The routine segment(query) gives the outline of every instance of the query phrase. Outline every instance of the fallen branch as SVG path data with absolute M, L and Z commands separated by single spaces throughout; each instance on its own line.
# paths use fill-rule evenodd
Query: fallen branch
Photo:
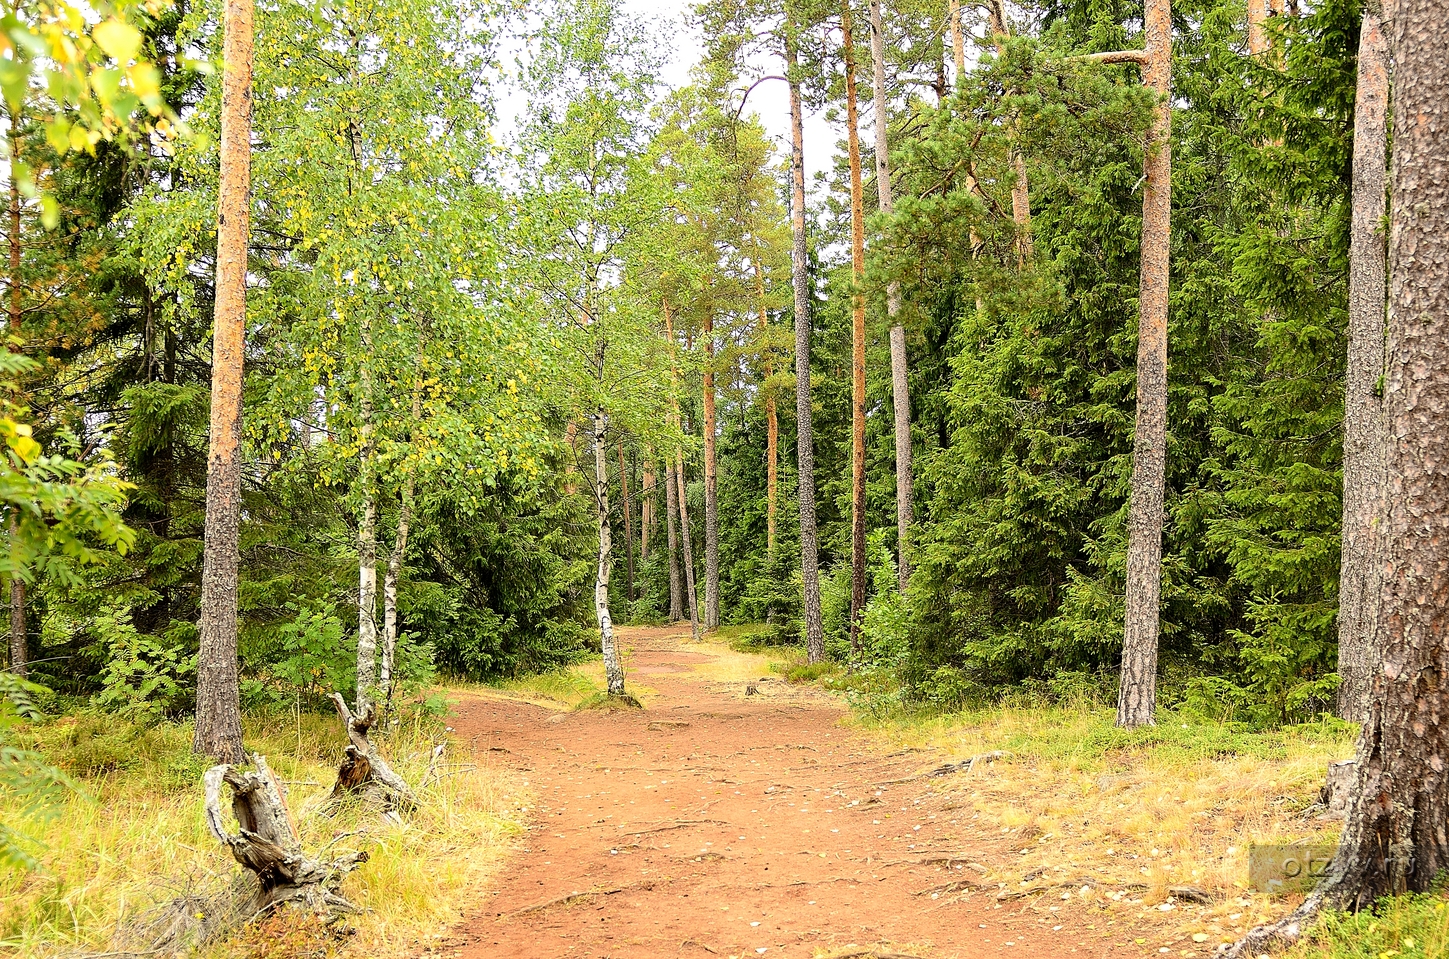
M 925 778 L 941 777 L 959 772 L 970 773 L 978 762 L 988 763 L 1001 759 L 1009 758 L 1011 754 L 1005 751 L 993 751 L 988 753 L 981 754 L 962 761 L 944 764 L 935 768 L 900 779 L 886 781 L 876 784 L 880 786 L 892 785 L 910 782 Z

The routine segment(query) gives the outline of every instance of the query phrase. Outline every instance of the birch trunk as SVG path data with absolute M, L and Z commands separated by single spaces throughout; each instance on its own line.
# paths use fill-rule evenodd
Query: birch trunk
M 1356 909 L 1370 906 L 1383 895 L 1430 890 L 1449 863 L 1449 651 L 1449 566 L 1444 560 L 1449 534 L 1449 269 L 1449 33 L 1447 0 L 1398 0 L 1392 20 L 1394 71 L 1393 185 L 1389 275 L 1391 280 L 1383 408 L 1388 431 L 1382 535 L 1385 563 L 1374 639 L 1382 654 L 1374 676 L 1367 718 L 1357 743 L 1355 788 L 1338 851 L 1320 884 L 1294 913 L 1274 926 L 1256 928 L 1231 953 L 1240 956 L 1258 955 L 1274 940 L 1297 938 L 1303 923 L 1321 908 Z
M 892 376 L 898 531 L 898 586 L 903 593 L 907 590 L 911 569 L 910 543 L 913 520 L 912 456 L 907 354 L 904 328 L 897 319 L 901 304 L 900 283 L 892 279 L 887 286 L 887 309 L 890 326 L 889 336 Z M 870 7 L 873 64 L 873 88 L 875 119 L 875 148 L 879 209 L 888 216 L 894 211 L 888 148 L 888 106 L 884 67 L 885 51 L 880 0 L 871 0 Z
M 818 568 L 818 536 L 816 527 L 812 413 L 810 387 L 811 295 L 806 230 L 803 137 L 803 113 L 793 20 L 787 20 L 785 28 L 785 49 L 791 113 L 792 147 L 791 169 L 792 281 L 794 304 L 797 433 L 797 461 L 801 551 L 802 609 L 808 661 L 816 664 L 824 659 L 823 633 Z
M 390 553 L 384 579 L 384 625 L 383 646 L 379 672 L 379 683 L 385 704 L 391 704 L 394 684 L 394 666 L 397 637 L 397 592 L 401 569 L 406 555 L 407 544 L 414 507 L 415 473 L 409 469 L 405 478 L 394 545 Z M 412 438 L 415 444 L 422 417 L 422 350 L 420 346 L 417 376 L 413 382 L 410 411 Z
M 239 563 L 240 452 L 249 206 L 251 95 L 254 8 L 252 0 L 225 0 L 217 256 L 204 548 L 197 674 L 197 712 L 192 751 L 229 764 L 243 761 L 237 644 L 237 583 Z
M 664 473 L 666 490 L 666 518 L 670 597 L 669 618 L 672 623 L 683 618 L 683 593 L 682 589 L 676 526 L 677 506 L 677 487 L 672 466 L 666 464 Z
M 1372 641 L 1378 616 L 1381 568 L 1374 530 L 1382 509 L 1381 497 L 1384 486 L 1385 425 L 1378 390 L 1383 371 L 1386 285 L 1385 238 L 1381 229 L 1386 207 L 1385 182 L 1389 52 L 1383 30 L 1382 10 L 1376 2 L 1364 7 L 1357 66 L 1349 291 L 1349 336 L 1345 389 L 1342 544 L 1339 601 L 1339 668 L 1338 715 L 1352 721 L 1364 721 L 1376 658 Z
M 624 696 L 624 675 L 615 637 L 609 606 L 609 587 L 612 557 L 611 533 L 608 521 L 609 502 L 608 497 L 606 434 L 608 418 L 601 409 L 592 415 L 592 442 L 594 457 L 594 485 L 599 549 L 595 588 L 595 610 L 599 627 L 606 678 L 607 691 L 610 696 Z
M 371 361 L 373 346 L 370 316 L 365 311 L 360 319 L 359 411 L 360 457 L 358 483 L 361 495 L 361 514 L 358 528 L 359 590 L 355 709 L 361 713 L 372 703 L 377 679 L 376 655 L 377 651 L 376 603 L 377 563 L 374 414 Z
M 858 652 L 860 644 L 860 619 L 865 603 L 866 579 L 865 454 L 865 333 L 863 187 L 858 125 L 858 103 L 851 0 L 842 0 L 841 11 L 842 44 L 846 85 L 846 122 L 851 194 L 852 310 L 852 347 L 851 566 L 850 641 L 852 652 Z
M 703 326 L 705 361 L 703 376 L 704 499 L 705 503 L 705 628 L 712 630 L 719 626 L 719 567 L 716 435 L 717 421 L 714 359 L 713 312 L 707 310 Z
M 680 529 L 682 546 L 682 563 L 685 575 L 686 596 L 690 618 L 692 639 L 696 641 L 700 640 L 700 628 L 690 526 L 687 510 L 687 488 L 682 452 L 676 452 L 675 474 L 677 486 L 676 496 L 679 510 Z
M 1139 328 L 1136 428 L 1130 492 L 1124 642 L 1116 723 L 1126 729 L 1155 723 L 1155 680 L 1158 654 L 1162 540 L 1164 520 L 1168 342 L 1169 244 L 1170 235 L 1171 19 L 1170 0 L 1148 0 L 1145 16 L 1143 62 L 1144 84 L 1158 99 L 1147 144 L 1140 261 Z

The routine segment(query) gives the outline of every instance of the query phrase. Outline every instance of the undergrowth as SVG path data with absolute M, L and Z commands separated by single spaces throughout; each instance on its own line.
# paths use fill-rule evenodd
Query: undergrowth
M 28 824 L 40 866 L 36 872 L 0 871 L 0 945 L 30 956 L 48 949 L 104 950 L 110 935 L 124 920 L 172 897 L 216 888 L 237 870 L 232 858 L 206 831 L 202 820 L 200 776 L 209 763 L 190 754 L 192 730 L 190 723 L 130 723 L 97 712 L 83 711 L 21 727 L 16 736 L 70 776 L 79 787 L 63 796 L 56 814 Z M 496 869 L 527 808 L 526 786 L 507 772 L 476 768 L 461 755 L 446 756 L 441 778 L 419 791 L 420 806 L 396 826 L 349 805 L 330 818 L 312 812 L 330 789 L 347 740 L 335 716 L 298 711 L 247 714 L 244 739 L 248 750 L 263 753 L 285 787 L 306 848 L 364 848 L 372 858 L 346 879 L 342 892 L 364 911 L 349 920 L 354 934 L 334 945 L 346 953 L 385 956 L 415 953 L 458 919 L 480 884 Z M 415 708 L 374 738 L 400 774 L 416 785 L 422 778 L 433 742 L 447 735 L 441 718 Z M 246 929 L 205 951 L 210 956 L 273 955 L 280 942 L 296 940 L 302 955 L 317 936 L 300 926 L 275 939 L 276 928 Z

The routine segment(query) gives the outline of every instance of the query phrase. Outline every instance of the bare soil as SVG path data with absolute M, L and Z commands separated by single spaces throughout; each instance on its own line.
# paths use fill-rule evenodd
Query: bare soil
M 622 629 L 622 642 L 633 651 L 631 678 L 657 691 L 645 710 L 563 712 L 505 698 L 469 697 L 459 703 L 454 724 L 459 735 L 474 742 L 479 761 L 522 773 L 537 798 L 528 832 L 486 899 L 440 951 L 464 957 L 803 957 L 829 956 L 1030 957 L 1157 955 L 1159 947 L 1088 901 L 1054 895 L 1000 901 L 996 884 L 984 877 L 1019 853 L 968 805 L 945 800 L 922 779 L 888 784 L 939 764 L 928 752 L 888 753 L 865 735 L 843 727 L 844 705 L 829 695 L 764 676 L 749 683 L 713 683 L 690 668 L 706 659 L 677 628 Z M 984 764 L 970 775 L 991 775 Z

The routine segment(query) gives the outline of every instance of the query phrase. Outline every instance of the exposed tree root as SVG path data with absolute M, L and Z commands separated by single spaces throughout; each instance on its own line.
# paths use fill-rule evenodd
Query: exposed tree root
M 711 824 L 725 824 L 723 820 L 709 819 L 699 819 L 695 820 L 680 820 L 672 823 L 654 826 L 640 830 L 624 832 L 620 835 L 631 836 L 637 836 L 683 828 L 687 828 L 694 825 Z
M 604 889 L 593 889 L 580 892 L 578 891 L 538 902 L 499 916 L 500 920 L 513 918 L 541 911 L 552 907 L 590 899 L 596 897 L 614 895 L 624 891 L 652 889 L 656 883 L 652 879 L 636 883 Z

